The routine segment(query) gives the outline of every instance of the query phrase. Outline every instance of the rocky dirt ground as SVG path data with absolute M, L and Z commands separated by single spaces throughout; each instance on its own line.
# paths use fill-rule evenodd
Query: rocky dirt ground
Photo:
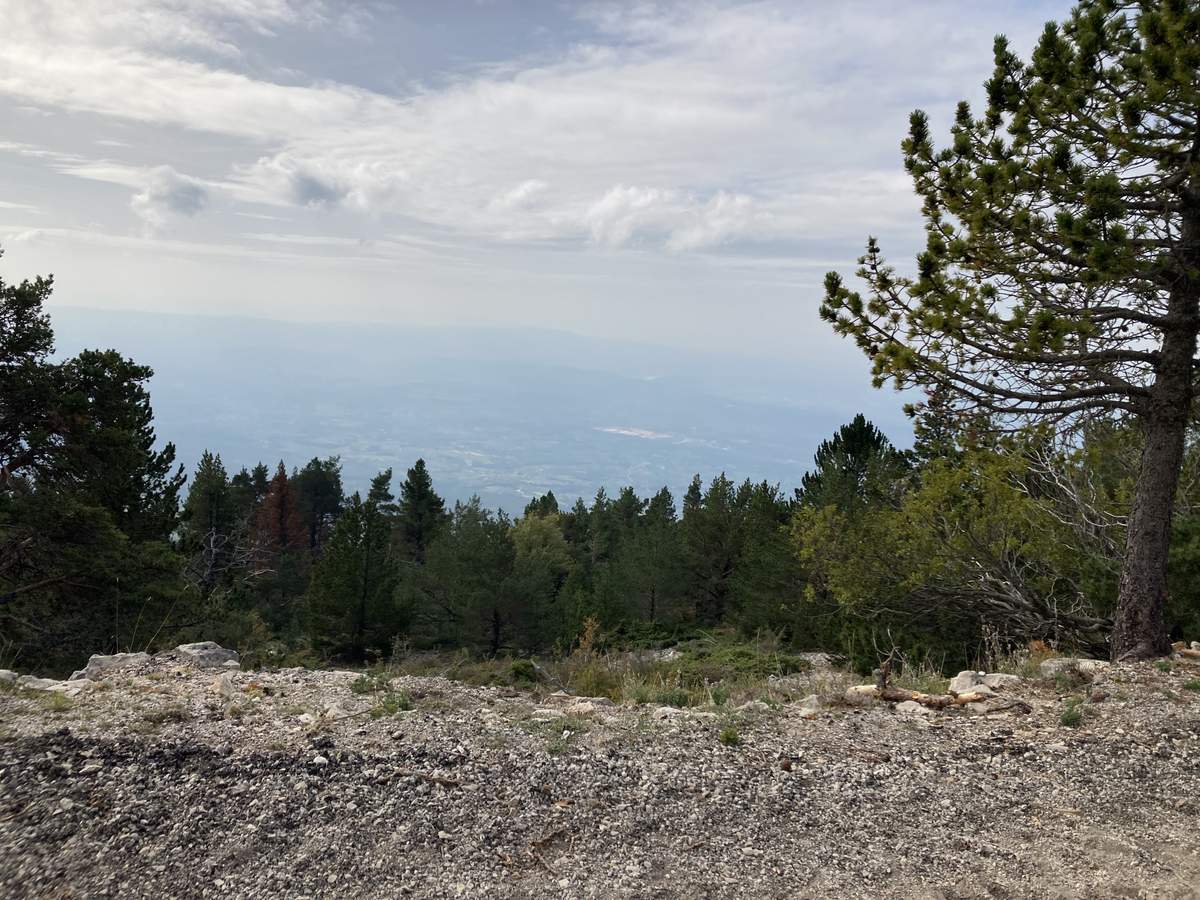
M 472 687 L 434 677 L 360 681 L 358 673 L 296 670 L 245 672 L 176 655 L 134 660 L 75 682 L 6 682 L 0 694 L 0 897 L 179 897 L 638 897 L 1194 898 L 1200 890 L 1200 662 L 1119 666 L 1098 670 L 1091 685 L 1030 678 L 1002 689 L 1009 701 L 990 713 L 962 709 L 898 712 L 890 703 L 747 705 L 739 710 L 675 711 Z M 835 673 L 816 671 L 791 687 L 835 697 L 847 686 Z M 1070 708 L 1078 709 L 1076 728 L 1062 724 Z

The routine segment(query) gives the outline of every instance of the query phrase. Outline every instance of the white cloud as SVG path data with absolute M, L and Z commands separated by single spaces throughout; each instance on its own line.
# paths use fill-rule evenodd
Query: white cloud
M 165 165 L 151 170 L 143 188 L 133 196 L 129 206 L 143 221 L 149 231 L 156 232 L 164 228 L 173 218 L 180 217 L 191 218 L 205 208 L 209 199 L 208 191 L 202 183 L 179 173 L 169 166 Z
M 969 26 L 951 3 L 913 9 L 854 3 L 819 7 L 781 3 L 600 5 L 584 12 L 598 35 L 552 59 L 512 60 L 398 97 L 339 83 L 297 77 L 280 84 L 240 66 L 239 37 L 342 21 L 326 4 L 296 0 L 118 0 L 104 4 L 10 2 L 6 40 L 0 44 L 0 92 L 27 103 L 218 136 L 229 163 L 207 179 L 237 201 L 398 217 L 468 237 L 515 241 L 567 240 L 613 248 L 634 244 L 680 254 L 751 241 L 789 241 L 812 234 L 857 234 L 912 217 L 915 208 L 895 150 L 910 103 L 946 96 L 948 106 L 986 74 L 989 37 L 1012 17 L 1007 4 L 973 10 Z M 171 187 L 150 184 L 135 197 L 134 210 L 155 228 L 173 214 Z M 196 181 L 176 185 L 182 205 L 203 203 L 204 190 Z M 63 170 L 95 178 L 97 167 L 82 162 Z
M 489 205 L 490 209 L 503 211 L 529 208 L 544 194 L 549 186 L 546 182 L 539 179 L 528 179 L 509 190 L 496 196 Z
M 675 215 L 676 201 L 672 192 L 654 188 L 618 185 L 612 188 L 588 208 L 584 220 L 594 242 L 614 248 L 626 244 L 637 230 L 647 227 L 661 228 L 665 221 Z

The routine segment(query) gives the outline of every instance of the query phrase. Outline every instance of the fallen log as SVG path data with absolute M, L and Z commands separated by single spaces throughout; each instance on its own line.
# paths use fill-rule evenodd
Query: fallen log
M 958 695 L 934 695 L 895 687 L 864 684 L 850 688 L 846 693 L 847 702 L 854 703 L 866 698 L 891 702 L 913 701 L 928 707 L 938 709 L 963 706 L 969 703 L 991 699 L 996 695 L 989 693 L 969 692 Z

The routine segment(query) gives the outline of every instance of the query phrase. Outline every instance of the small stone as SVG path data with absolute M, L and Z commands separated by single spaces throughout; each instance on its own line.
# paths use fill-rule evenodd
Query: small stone
M 982 680 L 983 684 L 995 690 L 1005 690 L 1019 685 L 1022 681 L 1021 677 L 1013 674 L 1003 673 L 991 673 L 984 676 Z
M 795 707 L 798 713 L 801 718 L 809 719 L 816 718 L 820 713 L 822 706 L 819 696 L 815 694 L 810 694 L 797 703 Z
M 654 710 L 652 714 L 652 718 L 660 721 L 678 718 L 684 714 L 683 710 L 675 707 L 663 706 Z
M 972 693 L 978 685 L 982 684 L 985 673 L 967 670 L 959 672 L 950 682 L 948 689 L 951 694 L 956 696 L 961 694 Z
M 60 799 L 59 804 L 60 808 L 64 810 L 64 811 L 68 811 L 72 809 L 75 803 L 69 798 L 63 797 L 65 798 Z
M 928 717 L 935 714 L 935 710 L 932 709 L 912 700 L 900 702 L 896 705 L 895 710 L 899 714 L 907 716 Z
M 874 702 L 878 699 L 878 688 L 873 684 L 864 684 L 850 687 L 845 691 L 844 698 L 845 702 L 851 705 L 867 705 Z
M 451 835 L 443 830 L 439 830 L 437 834 L 438 834 L 438 838 L 442 840 L 446 840 L 450 839 Z
M 323 767 L 329 765 L 329 760 L 325 756 L 317 754 L 312 760 L 312 764 L 318 766 Z
M 18 679 L 19 675 L 15 671 L 4 669 L 0 669 L 0 684 L 14 684 Z
M 223 673 L 214 678 L 211 686 L 211 690 L 226 699 L 232 698 L 235 694 L 235 690 L 231 679 L 229 673 Z
M 600 706 L 591 700 L 582 700 L 569 705 L 566 709 L 567 713 L 578 715 L 588 715 L 596 713 Z
M 766 703 L 760 700 L 751 700 L 736 708 L 738 712 L 747 713 L 765 713 L 770 711 L 770 706 Z

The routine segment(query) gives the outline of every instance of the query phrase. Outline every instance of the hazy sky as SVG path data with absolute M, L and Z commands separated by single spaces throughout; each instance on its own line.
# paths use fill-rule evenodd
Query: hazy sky
M 685 346 L 774 354 L 852 354 L 816 317 L 822 275 L 831 267 L 850 272 L 869 232 L 880 236 L 898 263 L 907 261 L 919 237 L 917 211 L 897 150 L 913 107 L 927 108 L 942 134 L 957 99 L 979 97 L 994 33 L 1005 32 L 1025 53 L 1045 20 L 1064 17 L 1067 2 L 739 3 L 335 2 L 291 0 L 0 0 L 0 234 L 5 278 L 54 271 L 59 304 L 244 314 L 275 318 L 532 325 Z

